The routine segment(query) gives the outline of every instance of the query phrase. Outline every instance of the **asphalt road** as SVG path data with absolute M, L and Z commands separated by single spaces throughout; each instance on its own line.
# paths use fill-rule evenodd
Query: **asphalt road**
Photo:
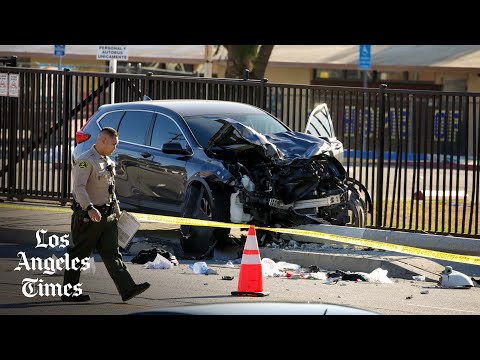
M 152 287 L 142 294 L 126 303 L 122 301 L 100 258 L 96 255 L 96 274 L 82 274 L 81 278 L 83 291 L 91 296 L 92 302 L 78 304 L 61 302 L 58 296 L 36 296 L 28 299 L 22 292 L 22 281 L 26 278 L 41 279 L 45 283 L 63 283 L 62 274 L 46 275 L 38 270 L 29 270 L 13 271 L 19 264 L 20 259 L 17 255 L 19 251 L 24 251 L 28 259 L 35 257 L 47 258 L 55 254 L 58 258 L 62 253 L 36 248 L 31 245 L 0 243 L 0 315 L 123 315 L 175 306 L 229 303 L 237 302 L 334 304 L 368 310 L 379 314 L 392 315 L 480 315 L 480 288 L 476 287 L 468 289 L 446 289 L 438 287 L 435 282 L 420 282 L 403 279 L 393 279 L 393 284 L 342 281 L 332 285 L 327 284 L 322 280 L 275 278 L 263 278 L 264 291 L 269 292 L 269 297 L 239 297 L 231 295 L 231 291 L 237 291 L 239 272 L 238 263 L 232 268 L 225 265 L 226 260 L 216 257 L 207 264 L 219 274 L 211 275 L 196 275 L 188 267 L 193 261 L 181 260 L 179 265 L 167 270 L 155 269 L 146 269 L 141 265 L 130 263 L 131 256 L 124 256 L 135 282 L 149 281 Z M 230 281 L 221 279 L 226 275 L 235 277 Z

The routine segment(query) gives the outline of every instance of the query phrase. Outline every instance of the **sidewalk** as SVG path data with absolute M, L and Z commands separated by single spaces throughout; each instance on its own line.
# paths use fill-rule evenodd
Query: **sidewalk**
M 398 253 L 375 251 L 358 251 L 346 248 L 318 250 L 309 251 L 307 246 L 292 250 L 279 248 L 265 247 L 260 248 L 262 258 L 267 257 L 277 261 L 284 261 L 298 264 L 304 267 L 316 265 L 325 270 L 334 270 L 370 272 L 380 267 L 388 272 L 388 277 L 410 279 L 415 275 L 424 275 L 428 281 L 438 281 L 438 275 L 443 269 L 445 264 L 427 259 Z M 60 237 L 70 233 L 70 221 L 71 211 L 68 206 L 50 205 L 43 205 L 31 202 L 6 202 L 0 203 L 0 243 L 11 243 L 36 246 L 36 232 L 41 229 L 48 231 L 47 236 L 54 234 Z M 181 249 L 179 241 L 179 226 L 154 222 L 140 221 L 141 227 L 135 236 L 147 238 L 151 247 L 164 244 L 171 244 L 177 258 L 181 259 L 177 250 Z M 226 260 L 230 256 L 232 260 L 242 255 L 242 248 L 229 253 L 215 251 L 214 260 Z M 231 234 L 235 237 L 240 237 L 241 233 L 239 229 L 233 229 Z M 459 268 L 460 263 L 452 263 L 453 268 Z M 27 206 L 41 208 L 39 209 L 22 209 Z M 12 205 L 20 208 L 11 208 Z M 136 252 L 140 250 L 137 245 Z M 480 268 L 476 273 L 480 273 Z

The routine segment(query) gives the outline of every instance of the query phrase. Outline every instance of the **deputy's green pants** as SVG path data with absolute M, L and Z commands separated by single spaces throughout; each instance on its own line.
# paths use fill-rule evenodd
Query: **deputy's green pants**
M 118 236 L 117 221 L 114 213 L 109 216 L 103 216 L 99 223 L 91 221 L 86 222 L 80 221 L 81 226 L 74 226 L 79 217 L 83 217 L 84 212 L 77 210 L 72 213 L 71 233 L 72 237 L 68 252 L 70 260 L 76 257 L 80 260 L 84 258 L 89 258 L 93 250 L 96 249 L 100 255 L 109 273 L 115 284 L 120 295 L 124 294 L 126 290 L 135 284 L 123 261 L 122 256 L 118 247 Z M 64 285 L 69 284 L 73 286 L 79 282 L 81 270 L 65 270 L 64 279 Z

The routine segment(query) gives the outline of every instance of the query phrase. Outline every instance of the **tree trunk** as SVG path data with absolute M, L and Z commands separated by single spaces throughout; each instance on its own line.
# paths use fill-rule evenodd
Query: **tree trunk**
M 261 45 L 257 55 L 253 62 L 253 68 L 250 74 L 250 78 L 255 79 L 263 79 L 265 74 L 266 68 L 268 64 L 270 56 L 275 45 Z
M 222 45 L 227 49 L 228 55 L 226 70 L 225 75 L 226 78 L 242 78 L 244 69 L 252 69 L 252 59 L 255 55 L 257 46 L 255 45 Z

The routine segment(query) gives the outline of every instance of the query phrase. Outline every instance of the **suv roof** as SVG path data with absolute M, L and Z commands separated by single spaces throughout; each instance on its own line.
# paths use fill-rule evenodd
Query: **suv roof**
M 153 100 L 151 101 L 140 101 L 103 105 L 101 110 L 111 110 L 119 108 L 133 108 L 139 106 L 143 108 L 153 107 L 156 108 L 161 107 L 169 109 L 177 113 L 182 116 L 200 115 L 204 115 L 220 113 L 240 114 L 253 113 L 264 113 L 264 111 L 252 105 L 227 101 L 209 100 Z

